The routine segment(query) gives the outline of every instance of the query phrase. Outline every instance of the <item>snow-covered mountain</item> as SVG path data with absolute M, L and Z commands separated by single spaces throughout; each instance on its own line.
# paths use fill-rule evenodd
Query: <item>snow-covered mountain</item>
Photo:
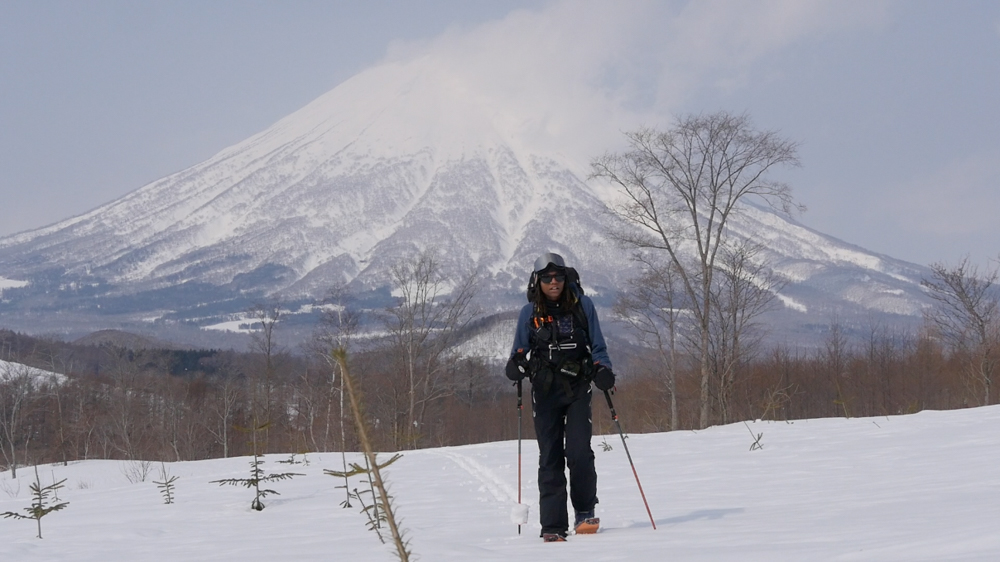
M 0 239 L 0 282 L 5 323 L 29 331 L 89 331 L 105 327 L 165 327 L 183 320 L 195 324 L 213 324 L 268 296 L 303 305 L 321 300 L 333 284 L 349 281 L 356 290 L 384 294 L 390 265 L 421 250 L 434 249 L 446 271 L 454 275 L 479 271 L 484 302 L 498 310 L 521 302 L 526 272 L 539 252 L 559 251 L 582 271 L 586 287 L 606 306 L 630 268 L 626 255 L 603 240 L 602 218 L 613 192 L 606 186 L 586 180 L 590 155 L 554 150 L 537 141 L 537 122 L 510 112 L 457 76 L 420 59 L 404 63 L 387 63 L 363 72 L 260 133 L 195 166 L 152 183 L 81 216 Z M 785 306 L 781 322 L 790 326 L 826 323 L 832 315 L 889 314 L 905 320 L 916 318 L 925 301 L 919 287 L 922 268 L 846 244 L 772 213 L 750 207 L 735 226 L 735 232 L 767 241 L 772 263 L 791 281 L 780 297 Z

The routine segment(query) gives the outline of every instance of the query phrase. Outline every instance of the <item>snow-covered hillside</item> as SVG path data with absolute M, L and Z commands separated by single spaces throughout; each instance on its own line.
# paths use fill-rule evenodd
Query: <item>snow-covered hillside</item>
M 421 560 L 684 561 L 923 561 L 1000 559 L 1000 536 L 994 530 L 1000 511 L 1000 406 L 946 412 L 928 411 L 906 416 L 741 423 L 702 430 L 628 436 L 628 444 L 658 529 L 651 527 L 618 434 L 595 437 L 602 531 L 596 535 L 571 537 L 565 544 L 543 544 L 538 535 L 534 470 L 537 451 L 533 442 L 525 441 L 523 496 L 531 508 L 530 522 L 519 536 L 510 516 L 517 497 L 516 442 L 504 442 L 408 452 L 386 471 L 413 552 Z M 246 477 L 249 467 L 247 458 L 164 464 L 175 480 L 176 504 L 165 505 L 153 480 L 161 480 L 158 462 L 144 482 L 129 482 L 137 463 L 95 460 L 38 467 L 43 485 L 66 478 L 58 499 L 70 505 L 43 518 L 43 540 L 36 539 L 34 521 L 0 520 L 0 559 L 24 561 L 189 560 L 394 560 L 392 551 L 367 530 L 357 501 L 345 510 L 342 481 L 323 474 L 323 469 L 341 469 L 340 453 L 308 453 L 308 464 L 278 464 L 289 456 L 268 455 L 264 468 L 269 472 L 297 472 L 305 475 L 272 485 L 281 494 L 266 499 L 264 512 L 251 511 L 249 490 L 212 484 L 211 480 Z M 31 470 L 20 470 L 16 481 L 0 473 L 0 512 L 20 511 L 29 505 L 28 486 L 34 476 Z M 595 405 L 595 416 L 609 415 L 603 405 Z M 757 438 L 763 449 L 749 450 Z M 628 412 L 620 412 L 627 430 Z
M 527 151 L 520 140 L 503 130 L 493 110 L 457 84 L 457 78 L 430 73 L 419 61 L 406 65 L 386 65 L 362 73 L 264 131 L 198 165 L 158 181 L 84 215 L 41 229 L 0 240 L 5 268 L 30 274 L 44 265 L 65 267 L 66 274 L 97 278 L 111 284 L 135 284 L 148 288 L 193 281 L 223 285 L 266 267 L 265 289 L 319 295 L 334 281 L 352 279 L 367 270 L 382 273 L 379 264 L 430 246 L 446 249 L 453 268 L 483 267 L 488 274 L 522 272 L 530 257 L 552 241 L 589 243 L 589 233 L 599 230 L 593 216 L 601 206 L 589 185 L 579 179 L 587 171 L 577 162 Z M 567 253 L 586 257 L 585 248 Z M 597 255 L 579 261 L 596 264 Z
M 0 360 L 0 383 L 8 382 L 18 379 L 23 379 L 33 384 L 60 383 L 65 382 L 66 378 L 64 375 L 32 367 L 19 363 Z

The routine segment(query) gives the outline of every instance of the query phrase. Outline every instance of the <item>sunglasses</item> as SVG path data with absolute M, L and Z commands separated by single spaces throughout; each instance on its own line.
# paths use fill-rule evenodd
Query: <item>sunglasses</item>
M 550 284 L 554 282 L 564 282 L 566 278 L 565 274 L 547 274 L 539 277 L 541 283 Z

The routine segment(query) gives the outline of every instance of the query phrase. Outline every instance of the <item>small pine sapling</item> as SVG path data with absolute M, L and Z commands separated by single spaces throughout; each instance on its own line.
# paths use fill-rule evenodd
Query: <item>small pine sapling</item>
M 223 485 L 243 486 L 255 490 L 255 496 L 251 503 L 251 508 L 257 511 L 262 511 L 265 506 L 261 500 L 268 495 L 280 495 L 277 491 L 269 489 L 262 489 L 260 484 L 289 479 L 304 475 L 299 473 L 282 473 L 266 474 L 260 466 L 265 463 L 259 456 L 257 446 L 258 442 L 257 433 L 264 431 L 269 427 L 270 423 L 266 422 L 248 430 L 252 433 L 253 459 L 250 463 L 251 469 L 250 478 L 236 478 L 211 481 L 211 483 L 217 483 Z
M 364 467 L 356 463 L 351 463 L 351 470 L 344 472 L 324 469 L 325 474 L 339 478 L 348 478 L 353 476 L 364 475 L 368 476 L 365 481 L 369 486 L 369 490 L 360 491 L 355 487 L 351 496 L 358 500 L 362 507 L 362 512 L 368 517 L 368 528 L 376 533 L 381 542 L 385 544 L 385 539 L 382 534 L 382 524 L 387 524 L 387 505 L 376 491 L 374 486 L 373 469 L 369 467 Z M 402 454 L 396 454 L 386 462 L 377 465 L 379 470 L 383 469 L 401 458 Z M 368 494 L 372 499 L 370 505 L 366 504 L 363 495 Z M 386 498 L 390 504 L 392 500 L 392 496 L 387 494 Z M 366 456 L 366 465 L 368 464 Z
M 70 504 L 67 502 L 62 502 L 51 505 L 48 505 L 50 496 L 57 494 L 57 490 L 63 487 L 64 479 L 47 486 L 42 486 L 36 464 L 35 469 L 36 481 L 29 486 L 33 496 L 33 501 L 31 507 L 23 509 L 29 515 L 23 515 L 12 512 L 7 512 L 0 514 L 3 518 L 26 519 L 32 519 L 36 521 L 38 533 L 37 538 L 42 539 L 41 518 L 52 512 L 61 510 Z
M 169 475 L 164 463 L 161 462 L 160 476 L 162 481 L 153 481 L 157 486 L 164 498 L 164 503 L 168 505 L 172 504 L 174 501 L 174 482 L 180 477 Z
M 256 455 L 254 455 L 254 459 L 250 462 L 251 470 L 251 474 L 249 478 L 236 478 L 211 481 L 211 483 L 217 483 L 221 485 L 226 485 L 241 486 L 255 490 L 255 496 L 251 504 L 251 508 L 257 511 L 262 511 L 265 506 L 261 500 L 269 495 L 281 495 L 276 491 L 271 489 L 261 488 L 261 484 L 290 479 L 296 476 L 303 476 L 303 474 L 297 473 L 281 473 L 265 474 L 261 466 L 265 462 Z
M 402 533 L 397 523 L 393 505 L 387 490 L 387 485 L 381 473 L 381 468 L 398 460 L 399 454 L 383 465 L 377 464 L 375 452 L 368 435 L 368 429 L 364 414 L 363 399 L 360 390 L 355 388 L 353 380 L 348 369 L 346 349 L 340 348 L 332 351 L 331 355 L 335 363 L 339 365 L 343 380 L 346 386 L 356 426 L 366 460 L 367 469 L 356 467 L 367 473 L 370 468 L 370 480 L 378 494 L 376 502 L 381 506 L 381 512 L 379 518 L 383 517 L 390 530 L 397 556 L 401 562 L 408 562 L 411 555 L 409 548 L 408 541 L 403 538 Z
M 763 434 L 762 432 L 755 435 L 751 429 L 750 429 L 748 424 L 744 420 L 744 424 L 747 428 L 754 440 L 750 447 L 750 451 L 758 450 L 759 449 L 763 449 L 763 446 L 760 442 L 762 438 Z
M 269 489 L 262 489 L 261 484 L 293 478 L 295 476 L 304 476 L 300 473 L 283 473 L 265 474 L 261 466 L 264 462 L 258 453 L 258 433 L 268 430 L 270 422 L 266 422 L 249 429 L 241 428 L 237 429 L 250 432 L 252 436 L 253 459 L 250 463 L 251 471 L 249 478 L 237 478 L 218 480 L 209 482 L 225 485 L 241 486 L 255 490 L 255 495 L 250 507 L 256 511 L 262 511 L 265 506 L 261 500 L 268 495 L 280 495 L 277 491 Z

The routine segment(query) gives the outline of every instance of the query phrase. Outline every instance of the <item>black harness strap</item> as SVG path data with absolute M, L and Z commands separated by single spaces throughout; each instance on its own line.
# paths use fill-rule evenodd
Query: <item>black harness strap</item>
M 581 306 L 575 304 L 570 313 L 557 318 L 550 314 L 539 314 L 537 309 L 531 320 L 533 330 L 530 337 L 532 350 L 531 369 L 533 374 L 532 383 L 539 386 L 542 393 L 546 394 L 550 391 L 553 380 L 558 379 L 567 395 L 572 395 L 572 381 L 590 381 L 593 373 L 589 324 Z M 559 335 L 562 331 L 558 321 L 563 318 L 570 319 L 569 336 L 568 340 L 560 340 Z M 582 342 L 577 334 L 578 328 L 582 335 Z

